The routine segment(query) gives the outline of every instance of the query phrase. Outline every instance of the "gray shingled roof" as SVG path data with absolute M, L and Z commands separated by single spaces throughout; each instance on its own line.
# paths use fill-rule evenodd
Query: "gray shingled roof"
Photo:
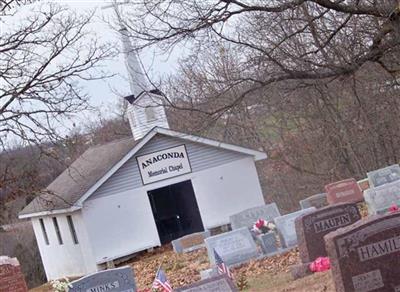
M 18 214 L 23 215 L 46 211 L 65 209 L 73 206 L 81 197 L 85 193 L 100 179 L 134 147 L 137 142 L 132 138 L 112 142 L 102 145 L 89 148 L 62 173 L 44 190 L 42 194 L 38 196 Z

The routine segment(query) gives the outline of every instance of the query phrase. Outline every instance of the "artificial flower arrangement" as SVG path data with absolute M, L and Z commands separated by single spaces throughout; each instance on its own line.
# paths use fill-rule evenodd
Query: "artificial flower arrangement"
M 276 227 L 275 224 L 269 221 L 262 219 L 258 219 L 254 224 L 252 230 L 257 234 L 265 234 L 274 231 Z
M 397 204 L 393 204 L 388 210 L 389 213 L 395 213 L 399 211 L 400 209 L 398 205 Z
M 51 286 L 52 284 L 53 291 L 58 292 L 68 292 L 69 288 L 72 288 L 72 284 L 70 282 L 68 278 L 63 278 L 64 281 L 60 280 L 55 280 L 51 281 Z
M 327 257 L 320 257 L 310 263 L 309 267 L 310 271 L 314 273 L 318 272 L 322 272 L 326 271 L 330 269 L 330 259 Z

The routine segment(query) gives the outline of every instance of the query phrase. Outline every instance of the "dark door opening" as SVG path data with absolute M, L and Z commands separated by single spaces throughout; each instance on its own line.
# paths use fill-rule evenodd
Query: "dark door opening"
M 161 243 L 161 245 L 188 234 L 196 232 L 204 231 L 204 229 L 191 181 L 190 180 L 149 191 L 148 194 Z

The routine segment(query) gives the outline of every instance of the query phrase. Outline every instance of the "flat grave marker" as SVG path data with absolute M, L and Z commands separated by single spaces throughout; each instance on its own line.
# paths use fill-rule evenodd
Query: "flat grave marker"
M 389 208 L 395 204 L 396 205 L 400 204 L 400 181 L 395 181 L 393 182 L 369 189 L 364 192 L 364 197 L 368 207 L 368 211 L 370 215 L 377 214 L 382 214 L 386 213 Z
M 219 275 L 221 276 L 214 277 L 199 281 L 193 284 L 181 287 L 177 289 L 174 289 L 174 291 L 179 292 L 237 292 L 238 290 L 235 286 L 231 279 L 229 278 L 225 275 Z
M 181 253 L 190 252 L 201 248 L 205 246 L 205 244 L 204 240 L 211 235 L 210 231 L 206 230 L 208 231 L 194 233 L 192 234 L 186 235 L 178 239 L 172 241 L 173 248 L 176 253 Z
M 357 182 L 360 188 L 363 192 L 368 189 L 370 188 L 370 186 L 368 178 L 364 179 L 363 179 Z
M 5 256 L 0 256 L 0 292 L 27 292 L 28 290 L 24 277 L 22 273 L 20 265 L 17 258 L 12 258 Z
M 241 263 L 257 257 L 258 255 L 257 247 L 249 230 L 246 226 L 232 231 L 209 237 L 205 239 L 209 259 L 212 264 L 215 264 L 214 248 L 223 260 L 227 265 L 232 265 Z
M 302 263 L 308 263 L 313 261 L 319 257 L 327 257 L 327 252 L 325 248 L 324 236 L 329 233 L 338 229 L 353 224 L 362 218 L 356 204 L 352 203 L 343 203 L 341 204 L 331 205 L 307 214 L 298 217 L 295 221 L 296 231 L 300 256 Z
M 78 280 L 71 282 L 73 288 L 69 288 L 69 292 L 100 292 L 104 291 L 111 292 L 136 292 L 136 285 L 133 274 L 133 270 L 129 267 L 123 267 L 101 271 L 84 277 Z
M 306 209 L 312 207 L 314 207 L 318 209 L 324 207 L 328 205 L 327 198 L 327 194 L 325 193 L 319 193 L 321 194 L 316 194 L 306 198 L 300 201 L 300 205 L 302 209 Z
M 369 184 L 372 187 L 376 187 L 392 182 L 399 180 L 400 180 L 400 166 L 397 164 L 395 164 L 390 166 L 373 171 L 367 173 Z
M 280 216 L 280 213 L 276 203 L 273 203 L 265 205 L 259 206 L 247 209 L 240 212 L 231 216 L 230 217 L 230 221 L 232 230 L 238 229 L 244 227 L 248 227 L 248 228 L 252 227 L 255 222 L 259 219 L 263 219 L 268 221 L 272 221 L 275 218 Z
M 382 216 L 372 216 L 366 219 L 361 220 L 354 224 L 334 231 L 325 236 L 326 247 L 331 263 L 332 274 L 335 285 L 338 292 L 367 292 L 371 291 L 388 292 L 393 292 L 400 291 L 400 268 L 399 264 L 400 260 L 400 212 L 395 213 Z
M 310 208 L 304 209 L 291 213 L 278 217 L 274 219 L 275 223 L 281 242 L 282 248 L 297 246 L 297 237 L 295 227 L 295 219 L 300 216 L 311 212 L 316 210 L 315 206 Z
M 357 182 L 354 178 L 348 179 L 332 183 L 325 186 L 325 189 L 327 193 L 327 200 L 329 204 L 344 203 L 354 203 L 359 202 L 364 200 L 363 195 L 360 187 Z

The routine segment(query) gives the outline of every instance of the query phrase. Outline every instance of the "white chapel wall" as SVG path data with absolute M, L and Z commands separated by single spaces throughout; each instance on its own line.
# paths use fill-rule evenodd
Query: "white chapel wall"
M 191 179 L 205 230 L 229 223 L 229 216 L 242 210 L 264 204 L 264 201 L 253 158 L 246 157 L 236 161 L 201 171 L 165 180 L 109 196 L 103 196 L 84 202 L 83 216 L 93 248 L 93 252 L 98 263 L 127 255 L 156 246 L 160 245 L 158 234 L 147 193 L 148 191 Z
M 83 216 L 93 248 L 93 252 L 97 263 L 127 255 L 141 250 L 160 245 L 157 229 L 154 220 L 150 204 L 146 193 L 140 189 L 122 192 L 116 195 L 98 198 L 94 200 L 90 200 L 84 203 Z
M 45 269 L 47 280 L 58 279 L 64 277 L 74 277 L 84 275 L 88 273 L 96 271 L 96 265 L 91 255 L 91 251 L 85 233 L 83 222 L 78 211 L 71 214 L 64 214 L 37 218 L 37 217 L 32 218 L 32 223 L 42 260 Z M 78 244 L 74 243 L 70 229 L 68 224 L 66 215 L 71 215 L 75 228 L 78 240 Z M 56 217 L 58 223 L 63 244 L 59 243 L 52 217 Z M 50 244 L 46 244 L 39 218 L 43 219 L 48 239 Z
M 229 223 L 229 216 L 239 212 L 245 209 L 265 204 L 254 161 L 252 157 L 248 157 L 243 159 L 235 161 L 222 165 L 194 174 L 192 181 L 198 204 L 202 218 L 204 227 L 209 229 L 218 226 L 224 225 Z

